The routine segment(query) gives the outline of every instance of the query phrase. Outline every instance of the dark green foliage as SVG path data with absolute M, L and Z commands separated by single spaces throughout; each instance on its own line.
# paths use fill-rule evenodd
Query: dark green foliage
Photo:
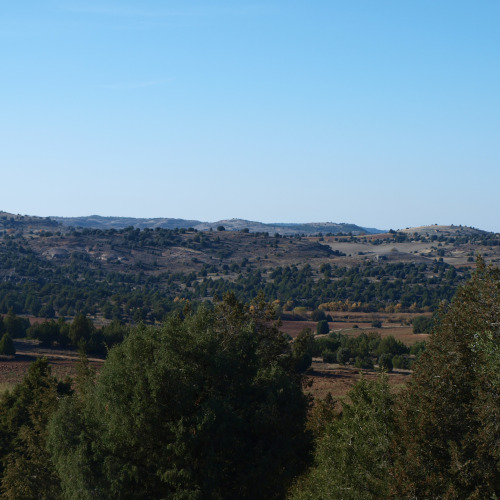
M 16 354 L 16 350 L 13 341 L 11 337 L 8 333 L 5 333 L 0 340 L 0 355 L 13 356 Z
M 427 343 L 426 341 L 420 341 L 413 344 L 410 348 L 410 354 L 415 356 L 417 360 L 420 356 L 425 350 Z
M 305 372 L 311 365 L 315 344 L 314 335 L 311 330 L 307 329 L 301 331 L 293 343 L 292 348 L 292 353 L 293 357 L 296 361 L 296 370 L 301 373 Z
M 373 361 L 371 357 L 366 356 L 362 358 L 358 355 L 355 360 L 355 365 L 357 368 L 366 369 L 373 369 L 374 365 Z
M 498 374 L 500 351 L 499 329 L 500 319 L 500 273 L 498 269 L 487 268 L 479 258 L 475 275 L 457 294 L 449 309 L 431 336 L 424 353 L 420 357 L 409 385 L 402 394 L 398 412 L 399 437 L 395 441 L 394 494 L 398 498 L 490 499 L 500 496 L 500 382 Z
M 82 314 L 78 314 L 74 319 L 70 326 L 69 333 L 69 338 L 73 346 L 76 347 L 81 348 L 85 350 L 89 344 L 94 333 L 95 333 L 95 329 L 93 324 L 91 320 Z
M 333 351 L 329 349 L 326 349 L 322 351 L 322 358 L 324 363 L 336 363 L 337 361 L 337 351 Z
M 54 318 L 55 316 L 55 311 L 52 305 L 53 304 L 47 304 L 43 306 L 39 310 L 38 314 L 40 317 L 49 318 Z
M 51 422 L 50 447 L 61 478 L 65 498 L 198 498 L 226 499 L 282 498 L 287 485 L 302 468 L 307 457 L 308 441 L 304 429 L 308 401 L 301 391 L 301 379 L 294 370 L 295 365 L 288 341 L 275 328 L 264 325 L 261 305 L 248 309 L 229 297 L 211 310 L 203 308 L 183 320 L 174 315 L 160 328 L 138 327 L 129 334 L 122 344 L 112 349 L 95 383 L 83 399 L 66 399 Z
M 28 330 L 28 337 L 31 338 L 40 340 L 43 345 L 50 346 L 55 342 L 59 341 L 60 335 L 60 324 L 53 320 L 45 321 L 45 322 L 32 325 Z
M 316 309 L 312 312 L 311 317 L 312 321 L 316 321 L 317 322 L 322 321 L 327 319 L 326 316 L 325 312 L 321 310 Z
M 30 325 L 29 320 L 19 317 L 15 313 L 11 307 L 8 312 L 3 319 L 5 330 L 12 338 L 21 338 L 26 336 L 26 331 Z
M 378 382 L 369 382 L 363 379 L 355 385 L 348 395 L 351 403 L 344 402 L 342 406 L 342 416 L 334 420 L 332 412 L 327 416 L 331 419 L 318 443 L 315 455 L 315 465 L 298 483 L 290 494 L 290 500 L 354 500 L 383 499 L 388 498 L 390 479 L 388 472 L 391 463 L 390 446 L 394 430 L 393 397 L 390 393 L 386 378 L 382 377 Z
M 432 318 L 427 317 L 423 316 L 419 316 L 415 318 L 414 319 L 412 323 L 413 325 L 413 333 L 417 334 L 422 333 L 430 333 L 432 330 L 433 325 L 433 321 Z
M 382 371 L 392 372 L 393 368 L 392 355 L 390 354 L 385 353 L 380 356 L 378 360 L 379 369 L 384 370 Z
M 128 334 L 130 330 L 130 326 L 123 323 L 116 319 L 101 329 L 101 333 L 103 337 L 104 344 L 110 349 L 113 345 L 121 343 Z
M 345 364 L 348 363 L 351 356 L 351 353 L 349 349 L 344 347 L 342 347 L 338 349 L 337 354 L 337 362 L 341 364 Z
M 375 328 L 381 328 L 382 326 L 382 322 L 379 320 L 374 320 L 371 324 L 372 327 Z
M 327 321 L 326 320 L 322 320 L 317 323 L 317 334 L 319 335 L 328 334 L 329 332 L 329 326 Z
M 381 340 L 375 352 L 377 355 L 388 354 L 392 356 L 396 355 L 400 355 L 409 353 L 409 348 L 404 344 L 401 341 L 397 340 L 392 336 L 387 336 Z
M 407 356 L 401 355 L 396 355 L 392 358 L 392 362 L 393 368 L 400 369 L 410 369 L 411 367 L 411 361 Z
M 51 374 L 50 367 L 46 359 L 40 359 L 31 364 L 27 375 L 12 391 L 4 393 L 0 399 L 0 445 L 2 498 L 15 499 L 40 499 L 53 500 L 59 498 L 61 493 L 59 480 L 49 455 L 46 450 L 47 424 L 50 417 L 56 408 L 60 397 L 70 393 L 70 383 L 59 383 Z

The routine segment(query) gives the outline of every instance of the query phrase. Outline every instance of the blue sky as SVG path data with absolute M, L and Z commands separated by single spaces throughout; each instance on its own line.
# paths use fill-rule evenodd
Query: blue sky
M 398 228 L 428 224 L 462 224 L 500 232 L 500 3 L 496 0 L 463 1 L 431 0 L 226 1 L 112 0 L 25 0 L 3 3 L 0 15 L 0 128 L 1 210 L 21 214 L 73 216 L 94 214 L 145 217 L 175 217 L 213 221 L 234 217 L 267 222 L 350 222 L 369 227 Z

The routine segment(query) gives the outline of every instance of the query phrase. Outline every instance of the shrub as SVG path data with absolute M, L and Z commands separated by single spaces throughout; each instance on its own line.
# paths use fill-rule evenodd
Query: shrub
M 0 341 L 0 354 L 2 355 L 13 356 L 16 354 L 16 350 L 12 339 L 8 333 L 5 333 L 2 337 Z
M 317 322 L 321 321 L 326 320 L 326 315 L 324 311 L 316 309 L 312 312 L 311 317 L 312 320 Z
M 408 357 L 400 355 L 395 355 L 392 359 L 392 363 L 394 368 L 399 369 L 410 369 L 411 363 L 410 359 Z
M 385 371 L 392 372 L 393 370 L 392 356 L 389 354 L 382 354 L 378 360 L 378 364 L 380 369 Z
M 327 321 L 326 320 L 322 320 L 317 323 L 317 333 L 318 335 L 327 334 L 329 333 L 329 326 Z
M 413 319 L 413 332 L 414 334 L 425 333 L 430 333 L 432 329 L 433 325 L 433 322 L 431 318 L 423 316 L 419 316 Z
M 342 347 L 338 349 L 337 354 L 337 362 L 340 364 L 347 364 L 351 356 L 350 350 L 348 348 Z
M 410 354 L 415 356 L 417 360 L 424 351 L 425 351 L 426 345 L 426 341 L 419 341 L 410 347 Z
M 374 367 L 373 361 L 371 357 L 367 356 L 363 357 L 357 356 L 355 362 L 355 367 L 363 369 L 373 369 Z
M 327 349 L 322 352 L 323 363 L 335 363 L 337 360 L 337 353 L 338 352 Z

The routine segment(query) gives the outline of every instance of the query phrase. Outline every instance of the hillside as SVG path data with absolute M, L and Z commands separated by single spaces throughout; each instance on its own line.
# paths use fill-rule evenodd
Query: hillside
M 500 263 L 500 239 L 497 235 L 470 228 L 434 226 L 380 234 L 342 236 L 322 231 L 323 236 L 290 236 L 242 230 L 214 230 L 146 228 L 101 229 L 85 228 L 76 230 L 51 219 L 1 213 L 0 218 L 0 313 L 4 314 L 12 307 L 16 313 L 38 316 L 71 316 L 81 311 L 102 320 L 115 318 L 151 322 L 161 319 L 167 311 L 183 309 L 186 300 L 195 303 L 210 301 L 229 291 L 247 302 L 262 292 L 266 300 L 279 302 L 282 311 L 290 317 L 301 316 L 300 308 L 358 311 L 434 311 L 442 300 L 450 300 L 456 289 L 469 275 L 477 253 L 482 254 L 487 262 Z

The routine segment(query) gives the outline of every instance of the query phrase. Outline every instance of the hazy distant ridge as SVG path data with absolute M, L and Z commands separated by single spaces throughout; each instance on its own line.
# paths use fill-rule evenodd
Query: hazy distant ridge
M 223 225 L 226 230 L 235 231 L 246 229 L 252 232 L 261 232 L 278 233 L 282 235 L 299 234 L 340 233 L 350 233 L 357 234 L 366 233 L 373 234 L 385 232 L 374 228 L 365 228 L 354 224 L 326 222 L 318 223 L 264 223 L 239 219 L 230 219 L 213 222 L 206 222 L 173 218 L 141 218 L 119 217 L 106 217 L 95 215 L 79 217 L 50 217 L 66 226 L 106 229 L 119 229 L 130 226 L 137 228 L 163 228 L 170 229 L 191 227 L 201 231 L 213 229 Z

